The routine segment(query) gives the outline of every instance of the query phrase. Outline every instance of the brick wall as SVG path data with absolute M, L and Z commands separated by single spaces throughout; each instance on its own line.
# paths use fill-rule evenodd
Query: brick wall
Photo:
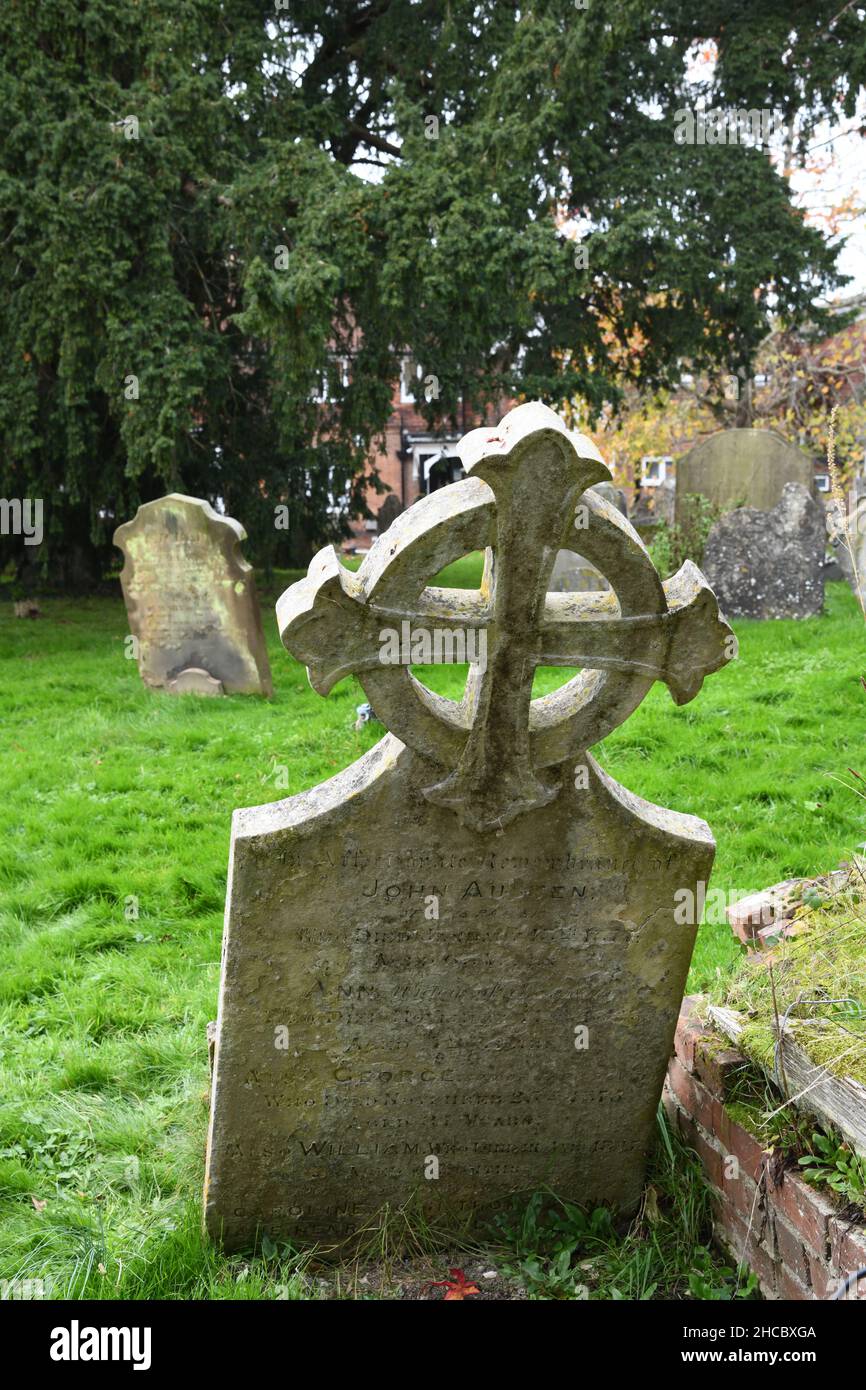
M 735 1261 L 745 1263 L 757 1276 L 765 1298 L 803 1300 L 831 1298 L 847 1276 L 866 1266 L 866 1224 L 845 1219 L 840 1210 L 817 1189 L 805 1183 L 796 1171 L 765 1152 L 758 1141 L 728 1115 L 723 1100 L 733 1067 L 743 1066 L 745 1059 L 693 1018 L 694 999 L 685 999 L 676 1034 L 675 1053 L 670 1061 L 663 1100 L 671 1122 L 699 1157 L 712 1193 L 715 1237 Z M 866 1299 L 865 1278 L 859 1284 L 859 1298 Z M 847 1296 L 858 1296 L 856 1286 Z
M 375 517 L 388 496 L 393 495 L 403 508 L 410 506 L 423 492 L 423 486 L 411 459 L 402 455 L 406 435 L 423 435 L 429 433 L 444 438 L 456 432 L 457 437 L 482 424 L 496 424 L 515 402 L 505 399 L 490 407 L 484 415 L 470 411 L 461 403 L 457 421 L 439 431 L 432 431 L 416 405 L 403 399 L 399 382 L 394 384 L 392 394 L 392 411 L 381 440 L 382 447 L 376 452 L 373 461 L 381 480 L 390 489 L 390 493 L 378 493 L 371 489 L 366 490 L 366 503 Z M 351 523 L 351 535 L 344 548 L 370 548 L 378 532 L 359 519 Z

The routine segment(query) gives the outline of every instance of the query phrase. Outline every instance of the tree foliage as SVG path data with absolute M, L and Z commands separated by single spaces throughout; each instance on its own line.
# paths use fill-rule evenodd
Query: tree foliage
M 682 362 L 747 374 L 773 312 L 792 327 L 815 316 L 814 299 L 838 283 L 834 252 L 792 207 L 787 183 L 756 146 L 676 146 L 672 115 L 696 99 L 819 115 L 852 104 L 863 78 L 862 9 L 838 1 L 624 0 L 620 3 L 537 0 L 530 8 L 497 0 L 247 0 L 7 1 L 0 14 L 0 292 L 0 428 L 3 495 L 44 498 L 47 532 L 39 559 L 64 581 L 92 582 L 111 553 L 110 533 L 141 501 L 174 489 L 218 500 L 248 528 L 257 560 L 301 560 L 364 504 L 360 476 L 386 421 L 401 354 L 408 351 L 439 384 L 428 418 L 459 418 L 508 394 L 581 401 L 595 412 L 629 385 L 653 391 L 675 382 Z M 698 93 L 691 60 L 702 43 L 717 52 L 710 85 Z M 274 504 L 289 502 L 291 531 L 274 530 Z M 586 265 L 574 252 L 580 229 Z

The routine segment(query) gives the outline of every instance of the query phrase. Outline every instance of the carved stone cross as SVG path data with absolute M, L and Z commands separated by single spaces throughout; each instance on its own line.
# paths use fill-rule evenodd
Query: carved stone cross
M 469 477 L 419 501 L 381 536 L 355 575 L 328 548 L 277 604 L 282 637 L 322 694 L 353 671 L 389 733 L 350 766 L 320 785 L 272 804 L 236 810 L 233 820 L 205 1197 L 208 1230 L 233 1250 L 250 1246 L 258 1231 L 296 1242 L 342 1243 L 418 1206 L 426 1219 L 450 1230 L 466 1217 L 501 1213 L 513 1195 L 547 1189 L 582 1204 L 635 1210 L 715 844 L 708 826 L 696 817 L 652 805 L 621 786 L 586 751 L 631 714 L 657 678 L 682 702 L 736 650 L 710 590 L 691 563 L 663 585 L 629 522 L 591 490 L 608 473 L 593 446 L 538 404 L 518 407 L 497 428 L 473 431 L 460 448 Z M 430 637 L 445 660 L 473 654 L 464 697 L 455 702 L 429 691 L 410 670 Z M 547 594 L 556 551 L 574 547 L 611 581 L 611 593 Z M 427 586 L 447 564 L 479 548 L 487 554 L 479 592 Z M 533 674 L 540 665 L 580 668 L 559 690 L 533 701 Z M 682 918 L 683 889 L 696 910 Z
M 401 515 L 374 547 L 356 575 L 341 565 L 332 546 L 317 554 L 306 579 L 286 590 L 276 608 L 285 647 L 307 666 L 312 686 L 323 695 L 348 673 L 356 673 L 379 719 L 404 742 L 449 773 L 423 792 L 430 800 L 454 808 L 463 823 L 481 832 L 554 799 L 560 786 L 545 770 L 597 742 L 632 713 L 656 679 L 666 683 L 678 705 L 696 696 L 704 678 L 736 654 L 735 638 L 719 616 L 715 597 L 691 561 L 662 584 L 640 539 L 619 511 L 587 488 L 612 475 L 589 439 L 569 432 L 551 409 L 534 402 L 515 408 L 497 428 L 476 429 L 463 438 L 458 454 L 470 478 L 432 494 Z M 479 635 L 487 663 L 474 663 L 460 704 L 432 694 L 409 670 L 416 631 Z M 549 594 L 550 573 L 560 549 L 578 548 L 613 585 L 613 594 Z M 480 591 L 428 587 L 426 582 L 448 563 L 479 547 L 488 550 Z M 580 674 L 552 694 L 532 702 L 533 676 L 541 665 L 579 668 Z M 393 628 L 408 636 L 396 665 L 381 636 Z M 462 657 L 466 644 L 441 643 L 450 659 Z

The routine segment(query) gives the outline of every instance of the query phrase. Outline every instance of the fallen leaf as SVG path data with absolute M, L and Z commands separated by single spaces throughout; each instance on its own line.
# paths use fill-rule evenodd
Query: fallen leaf
M 449 1272 L 450 1279 L 441 1281 L 433 1281 L 424 1286 L 425 1289 L 439 1287 L 447 1289 L 442 1301 L 460 1301 L 467 1297 L 480 1294 L 480 1289 L 474 1284 L 468 1283 L 462 1269 L 452 1268 Z

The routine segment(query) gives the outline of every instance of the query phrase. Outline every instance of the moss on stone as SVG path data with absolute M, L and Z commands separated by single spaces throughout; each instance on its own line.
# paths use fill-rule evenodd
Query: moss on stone
M 731 1121 L 763 1143 L 766 1138 L 766 1123 L 762 1109 L 757 1105 L 732 1100 L 724 1102 L 724 1108 Z
M 775 1038 L 770 1025 L 760 1021 L 751 1021 L 744 1026 L 738 1041 L 738 1046 L 745 1056 L 759 1065 L 763 1070 L 772 1074 L 774 1068 L 775 1052 Z
M 798 935 L 780 941 L 769 956 L 751 955 L 743 958 L 731 976 L 713 991 L 710 1001 L 736 1010 L 747 1019 L 738 1044 L 742 1052 L 773 1075 L 776 1016 L 787 1015 L 787 1031 L 814 1062 L 832 1074 L 866 1083 L 866 862 L 856 861 L 846 887 L 832 894 L 813 889 L 797 912 Z

